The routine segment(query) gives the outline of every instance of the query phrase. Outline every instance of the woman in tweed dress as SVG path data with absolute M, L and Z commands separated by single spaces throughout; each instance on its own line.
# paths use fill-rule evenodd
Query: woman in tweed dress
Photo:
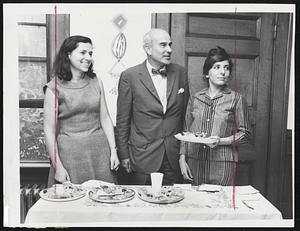
M 205 144 L 185 142 L 181 142 L 180 157 L 179 163 L 184 180 L 193 181 L 194 185 L 206 184 L 233 185 L 234 176 L 233 175 L 238 159 L 237 150 L 238 152 L 237 144 L 246 142 L 250 137 L 250 127 L 248 115 L 248 107 L 244 98 L 238 93 L 228 88 L 227 84 L 230 78 L 233 64 L 227 52 L 221 46 L 210 50 L 203 67 L 204 78 L 208 83 L 209 87 L 198 92 L 192 96 L 190 98 L 186 114 L 186 130 L 194 133 L 203 134 L 213 141 L 209 144 Z
M 116 180 L 113 171 L 118 169 L 119 165 L 119 160 L 117 154 L 112 122 L 107 109 L 104 92 L 103 85 L 100 79 L 98 79 L 93 71 L 92 46 L 92 42 L 89 38 L 82 36 L 72 36 L 64 40 L 64 41 L 57 55 L 53 68 L 54 78 L 44 86 L 45 97 L 44 102 L 44 126 L 46 145 L 51 161 L 51 165 L 48 182 L 49 187 L 54 183 L 68 181 L 79 184 L 91 179 L 101 180 L 109 182 L 115 182 Z

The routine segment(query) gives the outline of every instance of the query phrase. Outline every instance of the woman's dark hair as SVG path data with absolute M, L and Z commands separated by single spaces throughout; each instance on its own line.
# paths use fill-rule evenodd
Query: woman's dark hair
M 56 76 L 61 79 L 66 81 L 70 81 L 72 79 L 72 75 L 70 67 L 70 61 L 68 56 L 72 51 L 78 47 L 78 43 L 90 43 L 92 46 L 92 42 L 90 38 L 78 35 L 74 35 L 76 36 L 71 36 L 65 39 L 61 46 L 59 51 L 57 55 L 56 56 L 53 66 L 53 75 Z M 90 78 L 94 78 L 96 75 L 93 71 L 93 64 L 91 63 L 87 72 L 86 73 Z
M 210 50 L 206 59 L 204 63 L 203 70 L 203 78 L 207 81 L 206 74 L 207 76 L 209 71 L 216 62 L 221 62 L 225 60 L 228 60 L 229 64 L 229 69 L 230 73 L 232 72 L 233 64 L 231 59 L 226 50 L 219 46 L 218 46 L 215 48 L 210 49 Z

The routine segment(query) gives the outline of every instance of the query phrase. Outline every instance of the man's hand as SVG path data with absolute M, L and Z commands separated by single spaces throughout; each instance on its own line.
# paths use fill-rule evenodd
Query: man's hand
M 133 172 L 132 171 L 130 165 L 130 161 L 128 157 L 127 159 L 125 159 L 121 160 L 121 164 L 125 169 L 127 173 Z

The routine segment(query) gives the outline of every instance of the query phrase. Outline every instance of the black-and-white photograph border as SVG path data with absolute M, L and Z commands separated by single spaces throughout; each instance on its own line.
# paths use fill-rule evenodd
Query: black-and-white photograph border
M 4 225 L 10 227 L 142 227 L 294 227 L 294 204 L 294 96 L 295 4 L 76 4 L 3 4 L 3 36 L 4 128 L 3 139 Z

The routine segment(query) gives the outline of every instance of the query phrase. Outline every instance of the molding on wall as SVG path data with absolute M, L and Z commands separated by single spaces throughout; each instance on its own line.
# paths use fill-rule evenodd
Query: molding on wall
M 50 167 L 50 163 L 44 162 L 21 162 L 20 164 L 20 168 L 48 168 Z

